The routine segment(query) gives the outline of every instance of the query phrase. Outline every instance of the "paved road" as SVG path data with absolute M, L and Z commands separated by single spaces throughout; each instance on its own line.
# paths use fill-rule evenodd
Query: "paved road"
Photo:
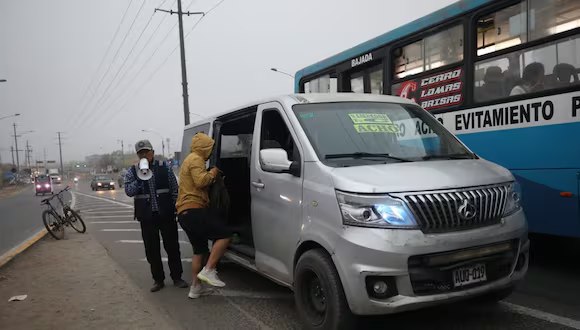
M 30 184 L 30 187 L 11 197 L 0 198 L 0 256 L 7 252 L 40 231 L 44 227 L 42 222 L 41 215 L 44 208 L 40 206 L 40 201 L 45 197 L 41 196 L 35 197 L 33 184 Z M 55 185 L 55 191 L 62 189 L 65 185 Z
M 363 318 L 360 325 L 366 328 L 384 328 L 387 324 L 391 327 L 452 329 L 547 329 L 580 328 L 580 278 L 577 267 L 580 249 L 574 250 L 577 242 L 566 243 L 562 240 L 546 240 L 538 239 L 533 249 L 534 255 L 528 278 L 518 291 L 505 303 L 491 307 L 485 307 L 464 303 L 387 317 Z M 267 280 L 232 263 L 223 263 L 220 268 L 220 276 L 227 284 L 226 289 L 215 291 L 207 297 L 195 300 L 186 299 L 187 290 L 169 287 L 155 294 L 154 298 L 177 320 L 187 329 L 214 328 L 226 329 L 238 327 L 243 329 L 266 328 L 278 329 L 291 328 L 300 328 L 291 292 Z M 143 290 L 148 290 L 152 283 L 142 244 L 139 225 L 132 217 L 131 200 L 125 196 L 123 190 L 91 192 L 87 183 L 81 182 L 76 189 L 77 203 L 76 208 L 80 209 L 90 231 Z M 184 233 L 180 232 L 181 247 L 185 280 L 191 279 L 190 261 L 192 251 Z

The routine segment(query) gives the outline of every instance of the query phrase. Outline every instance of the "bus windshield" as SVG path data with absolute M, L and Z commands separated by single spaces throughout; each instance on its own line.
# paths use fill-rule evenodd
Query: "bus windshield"
M 432 160 L 439 159 L 470 159 L 476 157 L 471 153 L 432 116 L 417 106 L 392 103 L 364 102 L 349 102 L 345 103 L 297 104 L 293 109 L 321 161 L 328 165 L 337 167 L 344 166 L 366 165 L 378 162 L 388 163 Z M 415 127 L 419 125 L 428 130 L 427 134 L 410 135 L 402 133 L 402 127 Z

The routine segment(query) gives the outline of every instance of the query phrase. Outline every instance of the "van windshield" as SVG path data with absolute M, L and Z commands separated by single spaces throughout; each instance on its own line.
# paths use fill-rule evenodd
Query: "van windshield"
M 340 103 L 298 104 L 293 106 L 293 110 L 321 161 L 330 166 L 336 167 L 366 165 L 378 163 L 390 163 L 424 161 L 447 159 L 471 159 L 476 157 L 470 152 L 432 116 L 418 106 L 394 103 L 372 102 L 342 102 Z

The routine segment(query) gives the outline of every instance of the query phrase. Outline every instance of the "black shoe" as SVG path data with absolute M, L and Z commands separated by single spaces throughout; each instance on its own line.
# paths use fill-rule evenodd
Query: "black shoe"
M 189 286 L 189 284 L 183 280 L 181 279 L 177 279 L 179 280 L 174 280 L 174 286 L 180 288 L 188 288 Z
M 155 282 L 154 286 L 150 289 L 151 292 L 155 292 L 159 291 L 165 287 L 163 286 L 165 286 L 163 282 Z

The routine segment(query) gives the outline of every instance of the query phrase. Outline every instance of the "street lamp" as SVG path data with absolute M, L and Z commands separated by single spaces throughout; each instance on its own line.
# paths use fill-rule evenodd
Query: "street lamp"
M 161 139 L 162 145 L 162 156 L 165 157 L 165 147 L 164 138 L 160 133 L 153 130 L 142 129 L 142 132 L 145 132 L 157 134 Z
M 5 79 L 0 79 L 0 82 L 7 82 L 7 80 Z
M 13 117 L 20 116 L 20 114 L 18 113 L 15 114 L 1 117 L 0 116 L 0 120 Z
M 295 77 L 292 75 L 286 72 L 280 70 L 276 68 L 271 68 L 270 70 L 274 72 L 280 73 L 288 76 L 294 79 Z

